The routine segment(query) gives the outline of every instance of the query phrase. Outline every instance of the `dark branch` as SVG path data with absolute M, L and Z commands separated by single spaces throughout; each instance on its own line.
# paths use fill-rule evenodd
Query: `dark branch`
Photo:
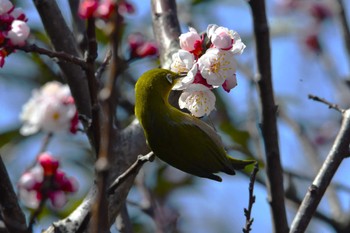
M 255 202 L 256 196 L 255 198 L 254 191 L 254 185 L 256 178 L 256 176 L 259 170 L 259 167 L 258 162 L 256 162 L 253 170 L 250 177 L 249 190 L 249 201 L 247 210 L 245 207 L 244 212 L 246 219 L 245 227 L 243 229 L 243 233 L 248 233 L 251 231 L 251 227 L 254 220 L 254 218 L 251 218 L 252 211 L 253 205 Z
M 24 46 L 19 46 L 15 47 L 15 49 L 23 51 L 27 53 L 37 53 L 43 55 L 45 55 L 51 58 L 56 58 L 60 60 L 61 61 L 75 64 L 81 66 L 84 70 L 87 66 L 86 62 L 82 59 L 74 56 L 65 52 L 59 51 L 58 52 L 39 47 L 35 44 L 28 44 Z
M 336 0 L 338 1 L 339 9 L 339 14 L 341 25 L 341 27 L 344 39 L 344 43 L 347 50 L 348 55 L 348 59 L 350 59 L 350 30 L 348 20 L 346 16 L 345 7 L 343 1 L 344 0 Z
M 276 118 L 277 107 L 275 104 L 271 73 L 271 64 L 270 43 L 268 23 L 266 18 L 265 1 L 263 0 L 248 1 L 252 11 L 254 26 L 255 41 L 257 50 L 258 80 L 258 84 L 260 95 L 260 99 L 262 110 L 262 118 L 261 129 L 264 141 L 266 157 L 267 188 L 269 196 L 269 200 L 273 218 L 273 224 L 275 232 L 283 233 L 288 232 L 288 225 L 286 216 L 283 181 L 283 172 L 280 159 L 278 132 Z
M 330 102 L 323 98 L 320 98 L 320 97 L 309 94 L 308 97 L 308 98 L 313 100 L 316 101 L 326 104 L 330 109 L 334 109 L 338 111 L 339 112 L 344 113 L 345 111 L 345 110 L 341 108 L 336 104 Z
M 1 156 L 0 157 L 0 197 L 1 195 L 0 202 L 0 209 L 3 220 L 7 229 L 11 232 L 15 232 L 22 233 L 26 232 L 26 228 L 27 229 L 25 216 L 20 207 L 18 203 L 17 196 L 14 190 Z
M 154 159 L 154 155 L 153 152 L 151 152 L 146 155 L 139 155 L 136 161 L 123 173 L 111 184 L 108 190 L 108 194 L 110 195 L 114 193 L 115 190 L 119 185 L 121 183 L 128 178 L 131 174 L 135 173 L 139 172 L 138 171 L 143 165 L 145 163 L 148 161 L 152 161 Z

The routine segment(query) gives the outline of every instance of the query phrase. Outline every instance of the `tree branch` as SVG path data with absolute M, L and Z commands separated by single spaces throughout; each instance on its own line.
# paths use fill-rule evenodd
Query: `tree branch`
M 176 8 L 176 4 L 175 0 L 151 0 L 152 10 L 152 17 L 153 29 L 155 36 L 157 42 L 160 50 L 160 60 L 163 68 L 169 69 L 171 64 L 172 54 L 176 52 L 179 48 L 179 43 L 178 38 L 181 32 L 177 16 Z
M 274 231 L 280 233 L 288 232 L 288 226 L 285 207 L 283 181 L 283 172 L 281 164 L 280 157 L 276 116 L 277 107 L 274 100 L 274 94 L 271 75 L 271 63 L 269 30 L 266 15 L 265 4 L 265 0 L 248 1 L 252 11 L 254 26 L 255 41 L 257 50 L 258 78 L 258 85 L 260 94 L 260 98 L 262 110 L 262 118 L 261 129 L 264 141 L 266 157 L 267 188 L 269 196 L 269 200 L 273 218 Z
M 20 207 L 18 203 L 17 196 L 13 188 L 5 166 L 0 155 L 0 197 L 1 195 L 0 202 L 0 209 L 3 221 L 6 227 L 10 233 L 15 232 L 21 233 L 27 232 L 27 229 L 25 216 Z
M 60 51 L 58 52 L 39 47 L 35 44 L 26 44 L 28 45 L 20 46 L 16 46 L 15 49 L 23 51 L 27 53 L 37 53 L 41 55 L 45 55 L 51 58 L 56 58 L 63 62 L 66 62 L 75 64 L 80 66 L 84 69 L 88 67 L 87 66 L 86 62 L 82 59 L 74 56 L 65 52 Z
M 350 59 L 350 31 L 348 21 L 346 17 L 346 14 L 344 5 L 343 0 L 337 0 L 338 2 L 339 7 L 340 11 L 339 10 L 339 15 L 341 26 L 342 31 L 344 39 L 344 43 L 347 50 L 348 55 L 348 59 Z
M 251 227 L 254 220 L 254 218 L 251 218 L 251 216 L 253 205 L 255 202 L 256 196 L 255 198 L 254 191 L 254 185 L 256 178 L 256 176 L 259 170 L 259 167 L 258 162 L 256 162 L 253 170 L 250 177 L 249 190 L 249 201 L 247 210 L 245 207 L 244 212 L 245 217 L 246 215 L 246 221 L 244 229 L 243 227 L 243 231 L 244 233 L 248 233 L 251 231 Z
M 136 175 L 138 171 L 143 165 L 143 164 L 154 159 L 154 155 L 153 152 L 150 152 L 146 155 L 139 155 L 136 161 L 124 172 L 120 175 L 118 177 L 110 186 L 108 190 L 108 194 L 113 194 L 115 190 L 119 185 L 121 183 L 128 178 L 131 174 L 136 173 Z
M 33 0 L 33 1 L 40 16 L 45 29 L 50 39 L 55 51 L 67 53 L 74 57 L 81 57 L 75 38 L 67 25 L 56 2 L 57 1 L 45 0 Z M 57 62 L 63 72 L 74 98 L 79 114 L 83 116 L 87 119 L 91 119 L 91 105 L 89 97 L 90 96 L 86 77 L 84 71 L 80 66 L 65 62 L 59 61 Z M 95 144 L 92 130 L 87 121 L 83 121 L 84 126 L 91 144 L 93 148 Z
M 82 226 L 85 221 L 86 222 L 87 217 L 90 215 L 91 206 L 92 206 L 96 199 L 97 193 L 97 189 L 95 185 L 93 185 L 89 191 L 89 192 L 80 205 L 66 218 L 53 223 L 47 230 L 43 231 L 43 233 L 75 233 L 79 231 L 77 230 L 82 229 Z
M 321 98 L 320 97 L 309 94 L 308 97 L 308 98 L 313 100 L 316 101 L 326 104 L 330 109 L 334 109 L 341 113 L 344 113 L 345 110 L 341 108 L 336 104 L 334 104 L 330 102 L 325 99 Z
M 340 130 L 330 151 L 326 159 L 305 196 L 293 221 L 291 227 L 290 233 L 300 233 L 305 231 L 319 203 L 331 181 L 340 164 L 345 157 L 349 155 L 350 133 L 350 108 L 343 113 L 343 119 L 342 124 Z

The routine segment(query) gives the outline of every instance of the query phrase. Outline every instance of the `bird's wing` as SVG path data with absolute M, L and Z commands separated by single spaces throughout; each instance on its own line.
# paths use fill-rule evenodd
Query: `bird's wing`
M 221 171 L 226 172 L 230 174 L 234 174 L 234 171 L 223 147 L 220 138 L 216 133 L 214 129 L 204 122 L 187 114 L 180 112 L 182 117 L 176 117 L 171 121 L 174 125 L 171 130 L 174 135 L 182 135 L 181 142 L 185 144 L 183 148 L 189 148 L 191 155 L 186 156 L 192 162 L 200 168 L 214 173 Z M 186 155 L 186 151 L 182 151 L 182 155 L 178 155 L 181 156 Z

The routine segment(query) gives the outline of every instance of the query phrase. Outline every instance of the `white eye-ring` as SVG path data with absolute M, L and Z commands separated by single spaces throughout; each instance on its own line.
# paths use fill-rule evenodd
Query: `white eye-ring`
M 173 83 L 173 79 L 171 74 L 167 74 L 166 77 L 166 78 L 171 85 Z

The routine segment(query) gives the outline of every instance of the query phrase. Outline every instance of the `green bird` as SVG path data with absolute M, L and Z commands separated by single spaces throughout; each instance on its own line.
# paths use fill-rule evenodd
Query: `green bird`
M 219 137 L 213 128 L 204 122 L 197 118 L 179 110 L 169 104 L 168 98 L 172 88 L 179 79 L 180 75 L 165 69 L 153 69 L 144 73 L 138 80 L 135 87 L 135 114 L 144 130 L 145 137 L 149 146 L 156 156 L 167 163 L 176 168 L 193 175 L 218 181 L 222 181 L 222 178 L 214 173 L 223 172 L 231 175 L 235 175 L 235 169 L 241 169 L 255 161 L 249 160 L 240 160 L 230 157 L 226 152 Z

